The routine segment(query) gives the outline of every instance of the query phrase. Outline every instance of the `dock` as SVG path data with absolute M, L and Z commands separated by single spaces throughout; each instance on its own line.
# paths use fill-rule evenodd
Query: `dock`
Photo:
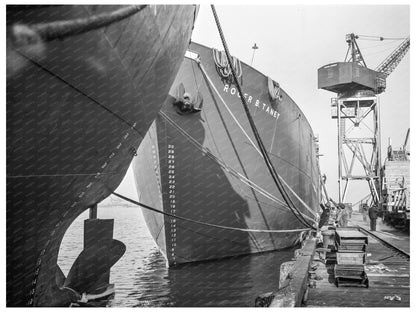
M 347 239 L 355 239 L 350 241 L 350 246 L 357 242 L 356 237 L 365 239 L 366 244 L 363 252 L 350 253 L 350 255 L 363 255 L 364 259 L 361 266 L 364 270 L 357 281 L 353 275 L 348 277 L 353 283 L 339 283 L 334 272 L 334 268 L 340 260 L 330 242 L 329 246 L 322 247 L 317 238 L 311 237 L 304 242 L 301 249 L 295 251 L 295 260 L 282 265 L 279 289 L 275 292 L 267 294 L 269 300 L 259 300 L 255 303 L 267 303 L 262 306 L 277 307 L 410 307 L 410 236 L 385 224 L 379 219 L 377 225 L 377 231 L 369 232 L 369 225 L 358 212 L 353 212 L 347 228 L 337 228 L 339 233 L 343 233 Z M 350 267 L 361 267 L 354 264 Z

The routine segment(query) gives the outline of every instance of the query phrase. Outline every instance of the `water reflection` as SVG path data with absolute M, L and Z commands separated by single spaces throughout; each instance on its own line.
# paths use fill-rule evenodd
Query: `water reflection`
M 263 293 L 276 290 L 278 285 L 280 264 L 291 259 L 293 255 L 293 250 L 280 251 L 248 256 L 242 256 L 219 260 L 183 265 L 179 267 L 167 269 L 164 258 L 155 245 L 146 227 L 140 211 L 133 207 L 118 206 L 110 208 L 99 208 L 98 217 L 103 218 L 115 218 L 114 238 L 122 241 L 127 247 L 125 255 L 112 268 L 110 281 L 116 285 L 116 295 L 107 305 L 114 307 L 167 307 L 171 306 L 180 307 L 253 307 L 256 296 Z M 77 219 L 67 232 L 63 242 L 60 254 L 60 265 L 65 268 L 70 267 L 76 256 L 71 257 L 71 253 L 76 253 L 73 248 L 74 242 L 82 243 L 82 234 L 83 220 L 86 216 Z
M 165 262 L 161 254 L 157 252 L 152 253 L 147 260 L 145 266 L 135 273 L 134 290 L 130 295 L 137 298 L 136 306 L 165 306 L 188 307 L 249 307 L 254 305 L 254 301 L 257 295 L 277 289 L 278 284 L 280 263 L 290 260 L 293 255 L 293 249 L 282 252 L 272 252 L 259 255 L 242 256 L 219 260 L 182 265 L 178 267 L 169 269 L 164 266 Z

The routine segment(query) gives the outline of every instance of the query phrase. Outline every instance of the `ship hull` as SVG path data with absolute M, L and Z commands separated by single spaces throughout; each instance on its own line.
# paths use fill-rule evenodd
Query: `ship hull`
M 198 65 L 198 61 L 190 58 L 185 58 L 165 104 L 146 136 L 133 163 L 136 183 L 140 201 L 164 213 L 158 213 L 143 209 L 145 219 L 151 233 L 170 266 L 182 263 L 214 259 L 244 254 L 263 252 L 291 247 L 302 240 L 308 228 L 301 224 L 287 205 L 272 178 L 259 151 L 235 85 L 224 80 L 217 71 L 212 50 L 192 42 L 191 49 L 199 57 L 202 67 Z M 274 167 L 284 182 L 285 188 L 293 202 L 310 225 L 314 225 L 320 198 L 320 189 L 316 148 L 312 129 L 300 109 L 284 91 L 280 88 L 278 100 L 271 98 L 268 87 L 268 78 L 242 62 L 242 88 L 255 124 Z M 194 95 L 200 93 L 203 99 L 202 111 L 183 115 L 173 103 L 177 102 L 177 88 L 181 83 L 187 92 Z
M 137 10 L 131 6 L 7 6 L 7 249 L 7 306 L 67 304 L 71 296 L 62 290 L 57 280 L 62 279 L 62 273 L 56 263 L 60 244 L 65 232 L 74 219 L 87 209 L 104 199 L 119 185 L 138 147 L 164 101 L 181 63 L 189 42 L 195 16 L 195 6 L 145 6 Z M 66 22 L 75 20 L 69 31 Z

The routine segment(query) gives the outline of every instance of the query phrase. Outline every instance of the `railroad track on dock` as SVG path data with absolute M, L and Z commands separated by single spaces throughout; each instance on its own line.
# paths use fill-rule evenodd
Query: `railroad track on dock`
M 376 235 L 370 231 L 362 227 L 358 226 L 357 226 L 359 230 L 360 231 L 365 233 L 376 239 L 382 243 L 384 245 L 389 248 L 393 250 L 398 254 L 404 258 L 408 260 L 410 260 L 410 253 L 407 252 L 383 239 L 377 235 Z

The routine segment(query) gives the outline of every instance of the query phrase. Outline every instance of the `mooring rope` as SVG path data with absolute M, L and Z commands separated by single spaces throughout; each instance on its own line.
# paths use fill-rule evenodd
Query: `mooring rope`
M 199 221 L 176 215 L 163 211 L 157 209 L 136 201 L 130 198 L 124 196 L 114 191 L 111 193 L 124 200 L 141 207 L 154 212 L 168 216 L 172 218 L 181 220 L 193 223 L 210 227 L 220 228 L 220 229 L 237 231 L 244 232 L 268 233 L 280 233 L 295 232 L 310 231 L 310 228 L 292 229 L 280 230 L 254 229 L 242 228 L 226 226 Z
M 244 97 L 242 96 L 240 97 L 249 122 L 261 151 L 266 164 L 273 179 L 281 194 L 288 206 L 291 210 L 297 219 L 305 226 L 307 226 L 313 229 L 317 228 L 304 219 L 295 205 L 287 193 L 278 176 L 268 155 L 261 138 L 258 132 L 255 124 L 252 118 L 247 104 Z M 221 39 L 227 58 L 229 63 L 232 64 L 231 57 L 228 48 L 214 5 L 211 5 L 212 10 L 214 17 Z M 243 94 L 241 87 L 237 79 L 237 76 L 232 65 L 230 68 L 234 77 L 236 86 L 239 94 Z

